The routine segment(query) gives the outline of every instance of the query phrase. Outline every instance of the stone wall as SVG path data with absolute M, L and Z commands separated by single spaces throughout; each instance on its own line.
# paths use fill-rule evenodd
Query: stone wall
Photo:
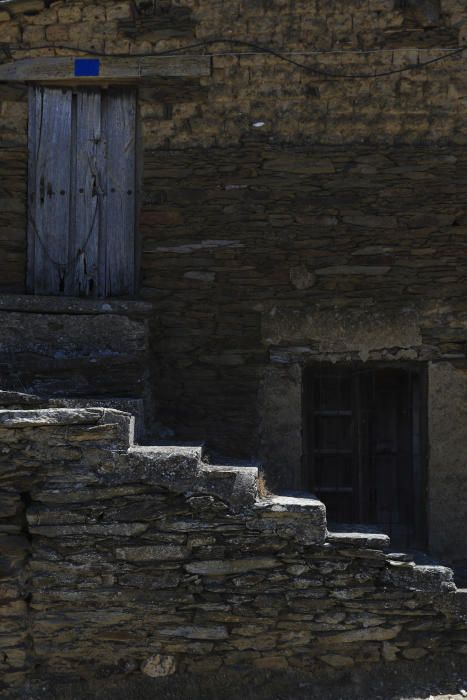
M 168 50 L 219 37 L 291 52 L 290 58 L 315 70 L 347 75 L 380 73 L 435 58 L 464 43 L 467 32 L 467 12 L 463 0 L 427 0 L 405 3 L 394 0 L 277 0 L 266 2 L 219 0 L 211 2 L 163 0 L 155 5 L 149 2 L 72 0 L 46 3 L 41 0 L 16 0 L 3 4 L 1 42 L 15 46 L 19 44 L 32 49 L 21 56 L 48 52 L 38 47 L 71 45 L 112 54 Z M 215 44 L 207 48 L 218 54 L 214 59 L 212 77 L 194 84 L 166 81 L 143 94 L 144 138 L 151 147 L 169 145 L 173 147 L 231 145 L 248 136 L 261 133 L 275 140 L 294 142 L 339 143 L 374 141 L 381 143 L 433 141 L 466 143 L 465 102 L 466 87 L 465 58 L 462 54 L 420 70 L 374 79 L 332 80 L 260 52 L 254 45 Z M 2 109 L 5 141 L 25 125 L 25 114 L 14 101 L 7 100 Z
M 27 392 L 45 396 L 66 397 L 75 396 L 140 397 L 145 394 L 145 387 L 148 383 L 148 337 L 147 320 L 152 311 L 151 305 L 136 301 L 110 300 L 106 302 L 82 299 L 12 295 L 2 295 L 0 299 L 0 323 L 2 330 L 0 341 L 0 385 L 2 389 Z
M 2 655 L 1 663 L 3 690 L 33 677 L 90 678 L 144 673 L 153 677 L 183 672 L 206 673 L 223 669 L 297 670 L 318 673 L 324 668 L 347 668 L 361 664 L 427 657 L 441 652 L 467 654 L 466 591 L 456 589 L 449 568 L 415 565 L 408 556 L 387 553 L 388 537 L 364 531 L 355 533 L 327 533 L 324 506 L 308 494 L 256 497 L 256 468 L 206 465 L 197 447 L 137 447 L 132 444 L 132 422 L 130 415 L 107 409 L 46 409 L 0 411 L 0 492 Z
M 287 353 L 299 353 L 308 361 L 368 360 L 465 361 L 465 214 L 462 206 L 466 185 L 460 175 L 466 162 L 461 149 L 412 147 L 376 150 L 365 146 L 297 148 L 245 144 L 242 148 L 153 152 L 145 153 L 145 200 L 140 228 L 144 237 L 142 294 L 154 303 L 161 329 L 152 346 L 159 378 L 156 385 L 166 418 L 186 439 L 205 438 L 224 449 L 257 450 L 255 430 L 259 381 L 273 356 L 287 362 Z

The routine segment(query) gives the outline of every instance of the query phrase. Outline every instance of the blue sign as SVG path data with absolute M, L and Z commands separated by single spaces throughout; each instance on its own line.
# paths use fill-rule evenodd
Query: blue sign
M 100 74 L 100 59 L 93 59 L 81 58 L 79 59 L 75 59 L 74 70 L 74 75 L 78 77 L 98 77 Z

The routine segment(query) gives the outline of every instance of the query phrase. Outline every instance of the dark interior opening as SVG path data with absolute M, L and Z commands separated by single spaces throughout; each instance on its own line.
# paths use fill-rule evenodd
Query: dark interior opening
M 408 366 L 375 366 L 371 368 L 352 366 L 323 366 L 319 368 L 309 368 L 304 372 L 305 444 L 304 479 L 307 487 L 327 506 L 328 522 L 373 524 L 390 536 L 393 545 L 414 548 L 424 548 L 426 543 L 425 507 L 426 499 L 425 467 L 426 443 L 426 376 L 423 368 Z

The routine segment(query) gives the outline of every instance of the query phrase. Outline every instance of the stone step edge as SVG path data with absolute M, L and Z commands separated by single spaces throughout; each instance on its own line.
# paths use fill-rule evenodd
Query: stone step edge
M 326 542 L 337 548 L 343 548 L 367 550 L 368 556 L 378 558 L 385 561 L 385 569 L 382 580 L 389 585 L 404 585 L 415 590 L 440 593 L 453 593 L 457 595 L 462 593 L 454 584 L 454 573 L 451 568 L 436 564 L 416 564 L 409 556 L 385 551 L 390 545 L 390 539 L 388 535 L 365 529 L 361 525 L 358 530 L 337 532 L 328 531 Z M 467 596 L 461 601 L 466 605 Z M 458 599 L 455 604 L 459 604 Z
M 9 429 L 18 430 L 36 428 L 50 428 L 54 426 L 100 426 L 104 428 L 110 426 L 117 426 L 115 430 L 111 431 L 108 437 L 108 449 L 117 451 L 128 449 L 128 446 L 134 443 L 135 418 L 131 414 L 110 408 L 100 407 L 78 408 L 54 408 L 50 407 L 27 410 L 0 410 L 0 429 Z

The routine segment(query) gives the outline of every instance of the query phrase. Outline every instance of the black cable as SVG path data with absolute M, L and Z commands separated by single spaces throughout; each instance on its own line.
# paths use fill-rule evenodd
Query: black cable
M 396 69 L 390 69 L 373 73 L 335 73 L 308 65 L 287 56 L 275 49 L 244 40 L 221 37 L 217 38 L 206 39 L 196 43 L 169 50 L 138 53 L 131 54 L 127 53 L 118 53 L 108 54 L 92 49 L 86 49 L 79 47 L 59 44 L 51 45 L 40 45 L 32 47 L 16 46 L 0 46 L 1 50 L 18 51 L 24 51 L 48 49 L 56 49 L 74 51 L 100 57 L 136 58 L 169 56 L 182 53 L 191 50 L 219 44 L 228 44 L 232 46 L 242 46 L 267 55 L 271 55 L 294 66 L 312 74 L 331 79 L 368 79 L 391 76 L 414 70 L 419 70 L 425 67 L 463 53 L 467 49 L 467 45 L 463 45 L 443 55 L 414 64 L 410 64 Z M 335 53 L 332 51 L 324 51 L 323 54 Z M 212 57 L 216 54 L 200 54 Z
M 239 45 L 254 49 L 262 53 L 269 54 L 274 56 L 284 61 L 314 74 L 329 78 L 336 79 L 342 78 L 347 79 L 364 79 L 389 76 L 395 74 L 399 74 L 408 71 L 422 68 L 431 64 L 461 53 L 467 50 L 467 45 L 454 49 L 447 54 L 416 64 L 410 64 L 397 69 L 388 70 L 377 73 L 356 73 L 352 74 L 340 73 L 334 73 L 324 70 L 312 67 L 295 60 L 270 47 L 266 47 L 250 42 L 234 39 L 218 38 L 220 39 L 208 39 L 193 45 L 171 50 L 163 53 L 169 55 L 174 53 L 178 53 L 184 50 L 220 43 L 227 43 L 235 45 Z M 332 52 L 322 52 L 325 53 L 334 53 Z

